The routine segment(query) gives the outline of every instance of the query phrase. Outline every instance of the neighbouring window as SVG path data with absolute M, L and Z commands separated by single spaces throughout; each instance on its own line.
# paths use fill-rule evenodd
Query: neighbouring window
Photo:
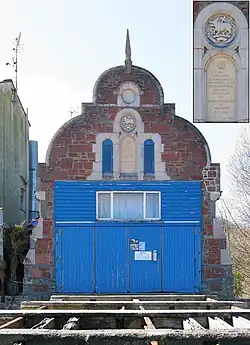
M 103 176 L 108 176 L 113 174 L 113 142 L 109 139 L 105 139 L 102 144 L 102 172 Z
M 97 192 L 97 219 L 103 220 L 107 220 L 111 219 L 116 220 L 160 220 L 160 192 Z
M 155 171 L 155 152 L 154 141 L 150 139 L 149 139 L 144 142 L 144 175 L 154 175 Z

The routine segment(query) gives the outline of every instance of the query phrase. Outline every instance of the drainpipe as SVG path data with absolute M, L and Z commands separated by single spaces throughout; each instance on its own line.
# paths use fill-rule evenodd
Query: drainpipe
M 26 189 L 26 204 L 25 217 L 28 223 L 29 219 L 29 191 L 30 185 L 29 187 L 30 182 L 29 169 L 29 134 L 28 127 L 29 129 L 28 112 L 28 108 L 27 108 L 25 116 L 25 145 L 26 149 L 25 156 L 25 160 L 26 174 L 25 178 L 27 182 Z

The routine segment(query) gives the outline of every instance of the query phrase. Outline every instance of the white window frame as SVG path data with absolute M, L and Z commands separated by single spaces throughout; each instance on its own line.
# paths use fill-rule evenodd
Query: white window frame
M 125 193 L 127 194 L 132 193 L 130 194 L 138 193 L 143 194 L 143 217 L 142 219 L 138 219 L 135 221 L 157 221 L 161 220 L 161 192 L 157 191 L 134 191 L 128 190 L 130 191 L 97 191 L 96 194 L 96 219 L 98 220 L 105 221 L 109 220 L 116 221 L 122 221 L 129 222 L 130 220 L 123 219 L 119 220 L 113 218 L 113 197 L 115 193 L 120 193 L 118 194 Z M 157 218 L 146 218 L 146 194 L 158 194 L 159 206 L 159 217 Z M 111 196 L 111 218 L 99 218 L 98 212 L 99 200 L 99 195 L 101 194 L 110 194 Z

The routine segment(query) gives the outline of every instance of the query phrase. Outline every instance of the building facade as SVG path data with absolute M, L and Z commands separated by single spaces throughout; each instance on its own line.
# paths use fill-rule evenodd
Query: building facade
M 15 87 L 12 80 L 5 80 L 0 83 L 0 205 L 3 209 L 3 222 L 7 223 L 18 224 L 25 220 L 29 220 L 29 128 L 30 126 L 27 115 L 16 92 Z
M 38 165 L 39 189 L 37 195 L 41 202 L 41 218 L 31 237 L 31 245 L 25 266 L 24 294 L 49 295 L 53 293 L 113 293 L 174 292 L 231 294 L 232 290 L 232 269 L 226 246 L 225 236 L 215 222 L 215 203 L 220 197 L 220 164 L 212 163 L 208 145 L 204 137 L 194 125 L 175 114 L 175 104 L 165 103 L 163 89 L 157 78 L 147 70 L 132 64 L 129 36 L 127 32 L 125 64 L 108 69 L 98 79 L 94 87 L 92 103 L 83 103 L 81 114 L 71 119 L 60 128 L 52 139 L 47 151 L 46 162 Z

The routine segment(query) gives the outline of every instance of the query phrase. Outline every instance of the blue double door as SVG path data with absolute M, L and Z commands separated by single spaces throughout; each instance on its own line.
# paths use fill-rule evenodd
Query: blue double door
M 192 226 L 172 227 L 164 227 L 160 225 L 146 225 L 120 226 L 115 225 L 90 227 L 85 226 L 64 227 L 56 230 L 57 241 L 56 250 L 56 270 L 57 292 L 64 293 L 139 293 L 162 292 L 190 293 L 199 291 L 199 249 L 199 231 Z
M 124 293 L 129 292 L 133 293 L 146 292 L 161 291 L 161 275 L 160 248 L 160 227 L 154 227 L 140 226 L 132 227 L 101 227 L 96 229 L 96 292 Z

